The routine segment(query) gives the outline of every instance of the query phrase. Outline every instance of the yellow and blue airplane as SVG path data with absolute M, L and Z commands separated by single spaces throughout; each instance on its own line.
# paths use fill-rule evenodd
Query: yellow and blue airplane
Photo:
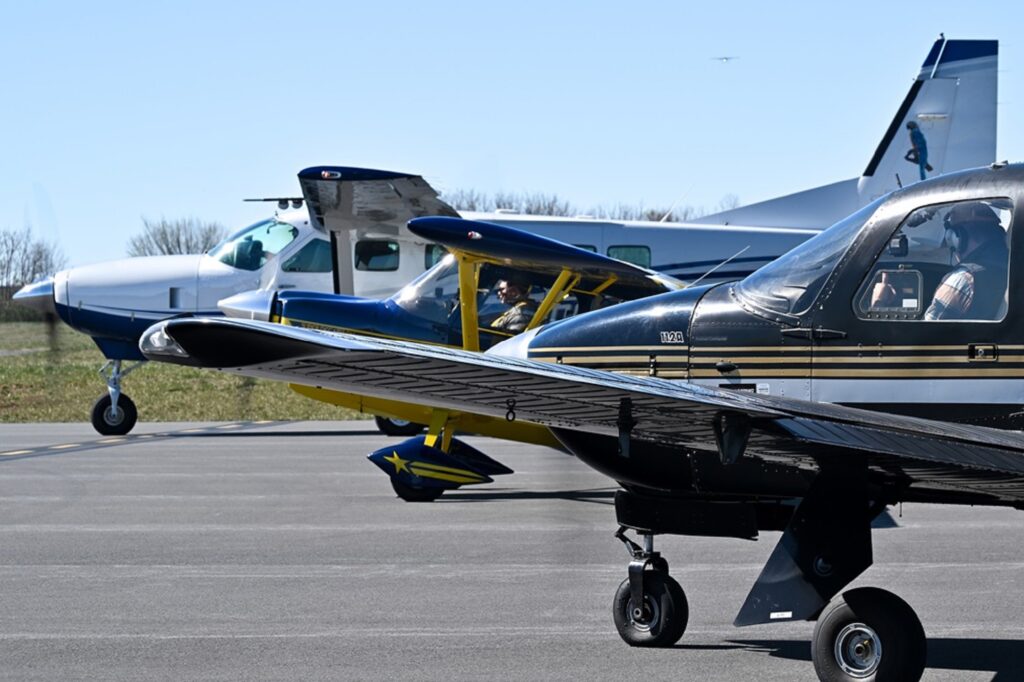
M 541 327 L 583 313 L 686 287 L 680 280 L 619 260 L 507 226 L 448 217 L 429 217 L 412 220 L 407 227 L 416 236 L 446 249 L 448 253 L 436 265 L 387 299 L 371 299 L 303 291 L 249 292 L 220 301 L 220 309 L 229 317 L 267 320 L 295 327 L 358 334 L 384 339 L 424 342 L 436 346 L 481 352 L 499 343 L 527 343 Z M 372 397 L 293 383 L 292 389 L 314 399 L 375 415 L 382 430 L 393 435 L 417 435 L 428 424 L 428 434 L 373 452 L 369 458 L 390 476 L 395 492 L 407 501 L 427 501 L 461 485 L 492 482 L 491 477 L 513 471 L 452 436 L 457 432 L 479 434 L 563 449 L 546 427 L 452 410 L 439 410 L 398 399 Z M 526 296 L 519 302 L 528 317 L 521 329 L 510 331 L 495 324 L 510 307 L 499 300 L 499 284 L 515 281 Z

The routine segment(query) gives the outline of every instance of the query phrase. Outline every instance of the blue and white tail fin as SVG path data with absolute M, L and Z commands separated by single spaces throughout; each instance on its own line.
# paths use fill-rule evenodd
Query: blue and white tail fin
M 752 226 L 826 227 L 886 193 L 926 178 L 958 170 L 986 165 L 996 160 L 996 133 L 998 40 L 956 40 L 940 38 L 932 47 L 909 91 L 872 156 L 862 176 L 703 217 L 695 222 Z

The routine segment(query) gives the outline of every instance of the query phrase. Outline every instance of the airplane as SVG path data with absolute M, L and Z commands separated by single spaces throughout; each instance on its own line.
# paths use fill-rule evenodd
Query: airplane
M 137 408 L 123 390 L 122 381 L 142 361 L 137 351 L 138 334 L 155 320 L 182 314 L 216 314 L 216 300 L 254 289 L 296 288 L 370 297 L 386 296 L 441 259 L 444 249 L 409 232 L 404 225 L 412 218 L 430 215 L 458 215 L 421 176 L 380 170 L 324 166 L 306 169 L 298 175 L 304 199 L 274 197 L 280 207 L 308 205 L 311 215 L 299 212 L 279 217 L 300 232 L 279 258 L 268 258 L 255 272 L 227 264 L 234 243 L 220 244 L 217 258 L 164 256 L 154 260 L 125 259 L 61 271 L 54 278 L 26 286 L 13 297 L 19 302 L 58 315 L 63 322 L 93 337 L 107 361 L 100 370 L 108 389 L 92 406 L 91 420 L 95 429 L 103 435 L 127 434 L 137 421 Z M 654 254 L 672 254 L 668 261 L 654 263 L 654 269 L 691 281 L 713 272 L 710 280 L 741 277 L 809 238 L 833 221 L 837 207 L 845 207 L 832 184 L 765 204 L 766 210 L 744 213 L 749 226 L 592 220 L 548 218 L 495 214 L 465 214 L 526 230 L 648 267 Z M 938 40 L 923 66 L 854 193 L 845 192 L 843 201 L 859 201 L 898 180 L 898 173 L 888 174 L 889 160 L 899 157 L 905 145 L 892 132 L 906 122 L 917 121 L 930 139 L 930 161 L 935 173 L 986 163 L 994 159 L 997 41 Z M 416 427 L 405 420 L 381 416 L 381 428 L 399 433 Z M 310 272 L 284 271 L 286 262 L 292 267 L 315 268 Z M 325 261 L 326 235 L 330 238 L 331 266 Z M 236 241 L 247 238 L 242 232 L 232 235 Z
M 90 414 L 94 429 L 103 435 L 121 435 L 130 432 L 137 420 L 137 406 L 122 389 L 123 379 L 146 360 L 138 350 L 138 338 L 145 329 L 157 321 L 175 316 L 219 314 L 216 304 L 220 299 L 245 290 L 294 288 L 328 290 L 331 286 L 332 254 L 327 236 L 313 227 L 300 199 L 276 199 L 280 210 L 272 217 L 234 232 L 205 254 L 133 257 L 63 270 L 50 277 L 25 286 L 13 295 L 14 301 L 57 317 L 76 330 L 90 335 L 107 360 L 99 372 L 107 384 L 107 392 L 95 401 Z
M 906 502 L 1024 508 L 1024 386 L 1024 308 L 1010 293 L 1024 287 L 1024 239 L 1015 234 L 1024 205 L 1024 166 L 1001 163 L 920 182 L 877 200 L 739 282 L 691 287 L 578 315 L 499 344 L 484 353 L 238 319 L 180 319 L 157 324 L 142 336 L 141 350 L 154 360 L 310 385 L 547 426 L 569 452 L 622 486 L 615 497 L 618 532 L 632 559 L 613 600 L 613 620 L 620 637 L 631 646 L 671 646 L 683 636 L 688 617 L 687 597 L 654 544 L 655 535 L 672 534 L 756 539 L 763 530 L 781 530 L 781 537 L 733 622 L 738 626 L 816 620 L 811 642 L 813 664 L 820 680 L 919 680 L 926 664 L 926 633 L 912 607 L 895 594 L 872 586 L 842 591 L 873 563 L 870 519 L 888 506 Z M 434 446 L 418 439 L 385 449 L 394 471 L 440 471 Z
M 443 248 L 448 252 L 435 266 L 387 299 L 327 295 L 321 292 L 277 291 L 246 292 L 220 301 L 218 307 L 228 317 L 264 320 L 295 326 L 423 342 L 439 346 L 479 351 L 558 319 L 685 287 L 684 281 L 550 239 L 500 225 L 448 217 L 429 217 L 412 220 L 408 231 Z M 415 435 L 440 418 L 447 432 L 470 432 L 561 448 L 547 428 L 529 427 L 458 413 L 437 414 L 421 405 L 368 399 L 363 396 L 301 386 L 292 386 L 300 395 L 374 415 L 379 429 L 389 435 Z M 451 486 L 450 476 L 431 478 L 425 486 L 389 476 L 398 496 L 410 502 L 435 499 Z M 518 328 L 510 329 L 497 324 L 510 304 L 501 301 L 503 282 L 513 282 L 523 290 L 526 315 Z M 512 473 L 511 469 L 495 463 L 494 473 Z M 441 427 L 434 423 L 427 438 Z M 455 460 L 440 466 L 456 466 Z

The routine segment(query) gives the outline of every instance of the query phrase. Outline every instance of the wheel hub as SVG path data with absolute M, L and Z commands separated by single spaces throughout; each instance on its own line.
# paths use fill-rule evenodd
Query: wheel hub
M 650 631 L 653 625 L 658 622 L 660 611 L 658 604 L 648 596 L 645 596 L 643 606 L 638 608 L 631 599 L 628 606 L 630 623 L 633 628 L 642 631 Z
M 104 411 L 104 421 L 111 426 L 117 426 L 123 421 L 125 412 L 119 408 L 115 408 L 112 406 L 108 406 Z
M 837 663 L 844 672 L 854 678 L 868 678 L 878 670 L 882 655 L 882 649 L 881 640 L 873 629 L 862 623 L 852 623 L 843 628 L 836 637 L 834 652 Z

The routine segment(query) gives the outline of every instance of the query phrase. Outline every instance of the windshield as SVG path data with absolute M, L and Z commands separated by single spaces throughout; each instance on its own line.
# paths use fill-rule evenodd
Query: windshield
M 873 214 L 882 200 L 880 198 L 753 273 L 736 285 L 735 290 L 741 301 L 758 308 L 776 313 L 795 315 L 803 313 L 810 307 L 841 257 L 845 254 L 863 226 Z
M 458 265 L 454 256 L 448 253 L 438 263 L 401 289 L 391 297 L 392 301 L 411 314 L 439 323 L 447 321 L 449 315 L 456 305 L 459 299 Z
M 209 251 L 208 255 L 227 265 L 244 270 L 257 270 L 294 240 L 299 234 L 298 229 L 292 225 L 272 219 L 254 224 L 235 233 Z

